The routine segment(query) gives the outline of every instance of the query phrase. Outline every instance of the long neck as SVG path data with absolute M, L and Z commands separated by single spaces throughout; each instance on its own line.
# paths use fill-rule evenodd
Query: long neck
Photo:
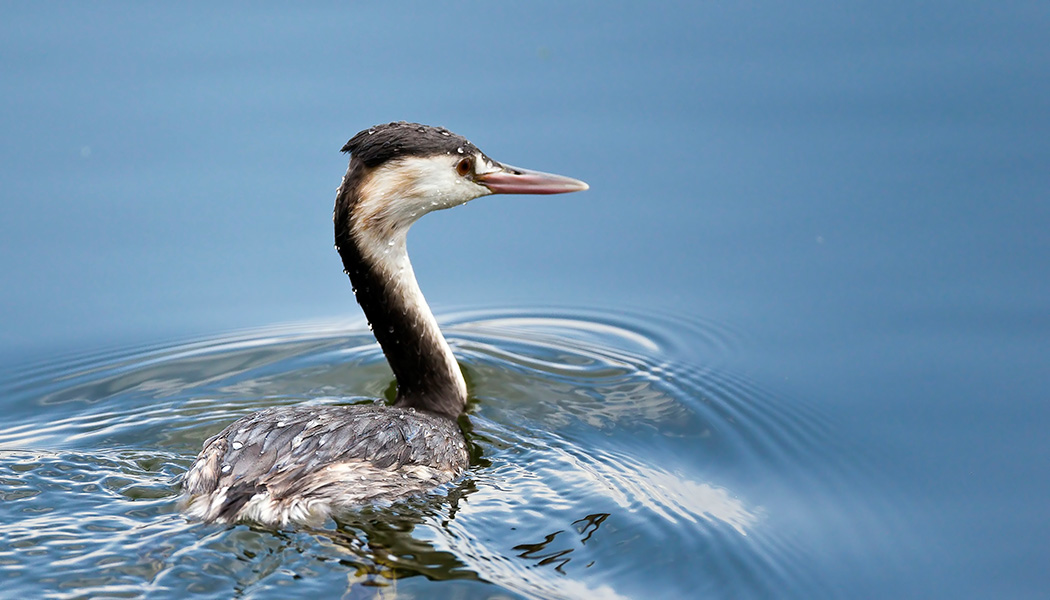
M 456 418 L 466 406 L 466 386 L 458 365 L 418 285 L 408 258 L 406 243 L 407 226 L 393 230 L 379 226 L 357 214 L 359 199 L 354 196 L 356 188 L 354 179 L 360 175 L 363 168 L 352 163 L 337 198 L 335 216 L 336 246 L 359 303 L 394 373 L 398 388 L 396 406 L 412 407 Z

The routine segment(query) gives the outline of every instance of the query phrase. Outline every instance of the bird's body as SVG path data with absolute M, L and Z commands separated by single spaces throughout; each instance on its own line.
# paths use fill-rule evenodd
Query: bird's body
M 334 217 L 336 246 L 357 298 L 397 379 L 398 393 L 394 405 L 316 406 L 273 408 L 244 417 L 210 439 L 183 480 L 183 502 L 186 513 L 201 520 L 226 522 L 249 521 L 268 526 L 316 523 L 352 507 L 379 500 L 389 500 L 436 487 L 461 475 L 469 464 L 465 440 L 456 420 L 466 407 L 467 389 L 461 372 L 417 284 L 407 255 L 406 238 L 409 227 L 421 215 L 492 193 L 561 193 L 586 189 L 586 184 L 569 178 L 508 167 L 488 158 L 467 140 L 444 129 L 408 123 L 393 123 L 358 132 L 342 149 L 353 156 L 337 195 Z
M 455 421 L 412 409 L 377 405 L 317 406 L 274 408 L 252 414 L 234 423 L 206 442 L 198 461 L 183 482 L 187 493 L 198 498 L 188 506 L 189 515 L 206 520 L 231 521 L 245 520 L 265 524 L 314 523 L 339 514 L 341 508 L 397 498 L 449 482 L 463 472 L 469 463 L 464 439 Z

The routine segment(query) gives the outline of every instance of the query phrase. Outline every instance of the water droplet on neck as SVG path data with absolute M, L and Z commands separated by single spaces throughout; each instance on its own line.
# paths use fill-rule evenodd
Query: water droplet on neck
M 458 147 L 460 148 L 457 148 L 457 153 L 462 154 L 464 154 L 464 150 L 462 147 Z

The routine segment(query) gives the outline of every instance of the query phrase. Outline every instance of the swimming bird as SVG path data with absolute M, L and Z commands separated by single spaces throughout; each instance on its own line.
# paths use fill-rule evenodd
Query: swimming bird
M 466 441 L 456 419 L 465 411 L 468 393 L 464 377 L 418 285 L 407 252 L 406 239 L 409 228 L 422 215 L 492 194 L 555 194 L 589 189 L 586 183 L 576 179 L 514 167 L 494 161 L 465 138 L 440 127 L 401 122 L 375 126 L 355 134 L 341 150 L 350 154 L 348 169 L 337 192 L 334 211 L 335 245 L 360 305 L 397 381 L 397 395 L 393 404 L 273 407 L 241 418 L 208 440 L 183 480 L 182 508 L 193 519 L 227 523 L 246 521 L 265 526 L 316 525 L 357 506 L 422 492 L 458 478 L 469 465 Z

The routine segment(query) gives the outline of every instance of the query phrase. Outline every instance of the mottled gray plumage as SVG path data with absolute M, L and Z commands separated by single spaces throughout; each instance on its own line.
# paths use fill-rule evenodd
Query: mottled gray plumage
M 379 499 L 387 500 L 426 490 L 448 481 L 465 471 L 468 457 L 463 436 L 453 420 L 419 411 L 380 405 L 308 406 L 274 408 L 254 413 L 234 423 L 209 440 L 183 482 L 184 494 L 190 499 L 186 508 L 190 515 L 203 520 L 231 522 L 244 519 L 282 526 L 294 522 L 316 522 L 338 513 L 341 509 Z

